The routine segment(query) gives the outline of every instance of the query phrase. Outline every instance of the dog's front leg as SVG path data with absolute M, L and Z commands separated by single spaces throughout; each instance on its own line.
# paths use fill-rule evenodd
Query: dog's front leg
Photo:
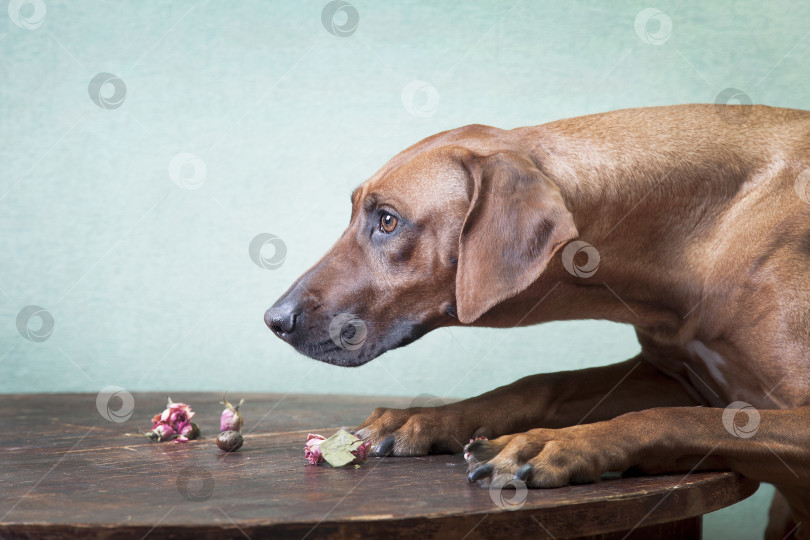
M 609 419 L 627 412 L 657 407 L 697 404 L 680 384 L 657 370 L 641 358 L 641 356 L 619 364 L 582 370 L 530 376 L 476 397 L 438 407 L 418 407 L 406 409 L 377 408 L 357 429 L 358 436 L 373 441 L 375 452 L 379 455 L 409 456 L 445 452 L 460 452 L 469 441 L 477 437 L 491 438 L 539 427 L 555 428 Z
M 806 494 L 810 479 L 810 407 L 787 410 L 765 410 L 749 413 L 744 410 L 695 407 L 668 407 L 628 413 L 607 421 L 558 429 L 536 429 L 491 440 L 477 440 L 467 445 L 465 454 L 470 464 L 469 481 L 501 484 L 517 477 L 533 487 L 557 487 L 573 482 L 596 481 L 605 472 L 622 472 L 632 468 L 651 473 L 673 472 L 712 469 L 733 470 L 753 479 L 777 484 Z M 795 511 L 799 505 L 794 501 L 789 501 Z

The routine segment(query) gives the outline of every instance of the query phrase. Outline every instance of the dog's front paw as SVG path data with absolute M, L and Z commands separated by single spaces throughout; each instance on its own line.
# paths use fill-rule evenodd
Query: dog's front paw
M 372 441 L 372 455 L 417 456 L 432 453 L 459 453 L 472 436 L 466 433 L 469 429 L 465 424 L 465 416 L 449 405 L 439 407 L 417 407 L 406 409 L 377 408 L 356 430 L 356 434 L 363 439 Z
M 517 434 L 503 436 L 493 440 L 476 440 L 465 446 L 464 455 L 469 465 L 468 481 L 486 486 L 502 486 L 512 480 L 521 480 L 529 487 L 548 488 L 559 487 L 572 483 L 585 483 L 598 481 L 602 474 L 609 472 L 623 472 L 634 465 L 634 443 L 608 426 L 610 422 L 559 429 L 536 429 Z

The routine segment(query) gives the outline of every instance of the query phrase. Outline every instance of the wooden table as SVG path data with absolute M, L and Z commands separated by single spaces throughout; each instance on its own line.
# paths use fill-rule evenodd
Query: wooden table
M 358 469 L 307 465 L 302 450 L 308 431 L 330 435 L 341 425 L 356 426 L 376 406 L 408 406 L 409 399 L 355 397 L 249 394 L 244 396 L 245 444 L 239 452 L 226 454 L 218 450 L 214 440 L 219 428 L 219 394 L 174 392 L 172 398 L 192 405 L 205 439 L 184 444 L 154 442 L 124 434 L 150 428 L 150 418 L 165 407 L 165 394 L 135 394 L 133 416 L 123 423 L 108 422 L 98 411 L 95 394 L 0 395 L 2 447 L 0 454 L 0 538 L 263 538 L 375 538 L 402 537 L 474 539 L 525 536 L 536 538 L 623 538 L 632 530 L 631 538 L 699 538 L 702 514 L 728 506 L 754 493 L 757 483 L 727 472 L 604 480 L 600 483 L 547 490 L 529 490 L 524 504 L 515 510 L 503 510 L 494 502 L 489 490 L 466 483 L 466 465 L 460 454 L 412 458 L 372 458 Z M 113 398 L 111 409 L 118 410 L 121 402 Z M 518 493 L 505 491 L 508 500 Z

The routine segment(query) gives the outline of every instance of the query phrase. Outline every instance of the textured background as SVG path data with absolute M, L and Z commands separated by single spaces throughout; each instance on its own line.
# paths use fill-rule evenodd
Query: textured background
M 349 192 L 398 151 L 432 133 L 473 122 L 508 128 L 625 107 L 715 101 L 725 88 L 740 89 L 736 100 L 809 109 L 810 40 L 807 33 L 810 5 L 791 2 L 442 2 L 354 2 L 323 24 L 324 2 L 41 2 L 23 5 L 14 0 L 0 26 L 0 278 L 0 392 L 85 391 L 116 384 L 131 391 L 172 389 L 470 396 L 530 373 L 603 364 L 626 359 L 638 350 L 631 328 L 603 322 L 570 322 L 504 331 L 473 329 L 441 330 L 356 370 L 336 368 L 301 357 L 269 332 L 261 319 L 265 309 L 332 244 L 349 221 Z M 707 538 L 756 538 L 762 533 L 766 489 L 752 500 L 707 518 Z M 287 258 L 275 269 L 262 269 L 249 257 L 248 246 L 260 232 L 277 235 L 287 248 Z M 20 324 L 17 316 L 30 304 L 46 310 Z M 21 336 L 25 331 L 47 338 L 34 342 Z

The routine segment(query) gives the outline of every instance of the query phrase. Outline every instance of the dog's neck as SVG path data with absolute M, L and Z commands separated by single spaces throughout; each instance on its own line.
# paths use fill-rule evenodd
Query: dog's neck
M 564 266 L 564 246 L 559 250 L 541 277 L 523 293 L 499 305 L 481 319 L 483 326 L 489 320 L 498 322 L 498 326 L 529 325 L 548 321 L 586 318 L 605 319 L 653 329 L 660 333 L 676 335 L 689 323 L 688 316 L 700 308 L 706 268 L 694 259 L 694 235 L 706 216 L 717 215 L 720 205 L 728 204 L 736 192 L 733 171 L 720 170 L 715 162 L 701 163 L 697 154 L 696 161 L 672 163 L 655 153 L 644 160 L 636 159 L 625 169 L 617 148 L 607 152 L 588 143 L 554 140 L 554 144 L 532 149 L 533 158 L 558 185 L 579 232 L 578 239 L 592 245 L 599 257 L 598 270 L 588 277 L 574 275 Z M 583 252 L 573 262 L 582 265 L 587 257 Z M 725 178 L 729 181 L 706 182 L 703 178 Z

